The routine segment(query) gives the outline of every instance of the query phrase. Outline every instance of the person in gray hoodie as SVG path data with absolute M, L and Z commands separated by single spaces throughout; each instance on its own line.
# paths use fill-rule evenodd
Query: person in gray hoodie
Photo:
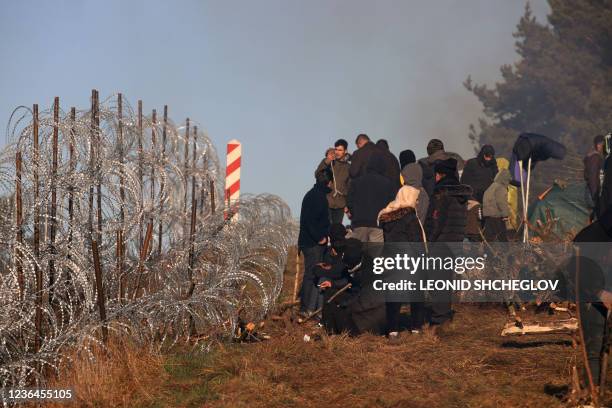
M 508 186 L 511 179 L 510 172 L 506 169 L 502 169 L 497 174 L 492 184 L 488 187 L 483 196 L 484 235 L 487 241 L 493 242 L 497 241 L 502 242 L 507 242 L 506 227 L 506 221 L 509 215 L 508 194 Z
M 412 162 L 404 166 L 401 172 L 404 184 L 415 188 L 420 191 L 418 198 L 416 209 L 417 216 L 422 223 L 424 223 L 426 218 L 429 205 L 429 197 L 422 185 L 423 171 L 421 165 L 415 162 Z

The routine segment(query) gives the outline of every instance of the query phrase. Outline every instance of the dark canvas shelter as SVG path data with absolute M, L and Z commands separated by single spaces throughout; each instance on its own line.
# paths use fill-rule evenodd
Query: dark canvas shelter
M 559 237 L 565 237 L 569 234 L 575 234 L 588 224 L 589 215 L 590 211 L 585 200 L 585 183 L 581 182 L 561 186 L 555 183 L 546 194 L 540 195 L 536 201 L 530 205 L 528 212 L 528 217 L 530 224 L 536 226 L 545 224 L 551 220 L 555 223 L 551 231 Z

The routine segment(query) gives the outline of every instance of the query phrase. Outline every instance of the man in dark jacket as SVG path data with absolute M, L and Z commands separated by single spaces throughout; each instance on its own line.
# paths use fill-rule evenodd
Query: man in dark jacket
M 605 344 L 606 332 L 609 340 L 610 333 L 610 311 L 612 307 L 612 276 L 609 269 L 611 252 L 609 245 L 612 240 L 612 207 L 609 208 L 595 221 L 579 232 L 574 239 L 576 245 L 580 250 L 579 262 L 573 259 L 568 262 L 569 271 L 569 278 L 576 282 L 576 264 L 579 264 L 579 302 L 580 314 L 588 362 L 595 386 L 599 385 L 602 372 L 602 357 L 604 353 L 609 352 L 609 344 Z
M 307 192 L 303 199 L 300 216 L 300 228 L 298 240 L 298 248 L 304 255 L 304 272 L 302 286 L 300 291 L 301 311 L 307 313 L 314 311 L 320 306 L 319 293 L 313 273 L 313 268 L 321 259 L 327 240 L 330 226 L 328 208 L 327 195 L 331 190 L 332 176 L 330 171 L 326 170 L 321 173 L 317 182 L 311 190 Z
M 594 138 L 593 145 L 593 149 L 583 158 L 584 168 L 584 179 L 586 183 L 586 198 L 592 209 L 591 220 L 594 218 L 597 213 L 597 205 L 599 202 L 601 187 L 601 181 L 600 177 L 604 162 L 604 158 L 603 154 L 604 150 L 604 135 L 598 135 Z
M 353 154 L 351 158 L 351 163 L 349 171 L 350 178 L 353 179 L 365 174 L 370 157 L 374 154 L 379 152 L 375 144 L 371 142 L 369 136 L 365 134 L 359 134 L 357 137 L 355 142 L 358 149 Z
M 365 242 L 384 242 L 382 229 L 378 227 L 377 218 L 380 211 L 391 201 L 395 198 L 396 191 L 396 187 L 388 178 L 384 176 L 385 166 L 384 159 L 379 155 L 373 155 L 369 161 L 366 173 L 352 181 L 349 190 L 347 204 L 353 230 L 353 237 Z
M 454 255 L 445 243 L 460 242 L 464 240 L 467 214 L 467 202 L 472 193 L 470 187 L 459 183 L 457 175 L 457 161 L 452 158 L 436 162 L 434 169 L 436 185 L 430 200 L 430 205 L 426 222 L 426 230 L 429 241 L 433 243 L 430 249 L 430 256 L 443 258 Z M 452 318 L 451 291 L 432 291 L 430 295 L 430 325 L 437 325 L 443 324 Z M 452 279 L 452 271 L 443 269 L 428 271 L 428 278 L 435 280 L 441 280 Z
M 459 171 L 463 171 L 464 162 L 460 155 L 450 152 L 445 151 L 443 142 L 438 139 L 432 139 L 428 142 L 427 149 L 428 157 L 420 159 L 418 162 L 421 166 L 423 170 L 423 176 L 422 185 L 429 196 L 432 196 L 435 185 L 435 181 L 434 166 L 437 161 L 453 158 L 457 161 L 457 174 L 456 178 L 459 179 Z
M 495 158 L 495 153 L 494 148 L 490 145 L 484 145 L 476 157 L 471 159 L 466 162 L 461 178 L 461 183 L 468 185 L 472 188 L 473 194 L 473 198 L 482 205 L 484 193 L 493 182 L 498 171 L 497 162 Z
M 398 160 L 392 152 L 390 151 L 388 143 L 385 139 L 381 139 L 376 142 L 376 146 L 379 150 L 384 160 L 385 164 L 385 171 L 384 175 L 392 181 L 396 186 L 397 191 L 400 187 L 400 164 Z
M 331 224 L 342 223 L 344 216 L 344 212 L 346 205 L 346 198 L 348 193 L 349 179 L 350 157 L 348 150 L 348 145 L 347 141 L 343 139 L 338 139 L 334 145 L 334 156 L 323 159 L 315 171 L 315 178 L 318 178 L 319 174 L 326 169 L 330 170 L 334 179 L 331 187 L 332 191 L 327 196 L 329 208 L 330 220 Z
M 430 205 L 426 223 L 427 238 L 432 242 L 459 242 L 463 241 L 465 232 L 467 205 L 467 201 L 472 193 L 471 187 L 459 183 L 457 176 L 457 161 L 453 158 L 448 159 L 439 161 L 435 165 L 435 178 L 436 184 L 432 195 L 430 198 Z

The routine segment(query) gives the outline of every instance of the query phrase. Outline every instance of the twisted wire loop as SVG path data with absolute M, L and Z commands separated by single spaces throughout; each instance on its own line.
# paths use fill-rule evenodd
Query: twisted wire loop
M 18 106 L 6 127 L 7 146 L 0 150 L 0 384 L 1 388 L 45 383 L 44 371 L 58 368 L 74 349 L 90 353 L 91 347 L 101 343 L 101 329 L 128 334 L 131 338 L 155 348 L 167 347 L 194 337 L 231 335 L 239 318 L 256 319 L 268 312 L 279 295 L 289 246 L 295 242 L 296 227 L 287 205 L 276 195 L 246 195 L 231 207 L 240 211 L 227 219 L 228 209 L 223 201 L 223 181 L 217 154 L 209 137 L 199 128 L 178 124 L 149 116 L 139 117 L 125 99 L 119 116 L 116 94 L 101 102 L 96 113 L 91 110 L 60 111 L 58 124 L 51 109 L 38 113 L 39 155 L 34 154 L 33 133 L 35 123 L 32 109 Z M 94 239 L 99 251 L 106 321 L 101 322 L 92 249 Z M 58 158 L 54 172 L 53 149 L 54 125 L 57 129 Z M 37 292 L 36 273 L 42 274 L 42 293 Z M 39 250 L 35 250 L 35 225 L 38 218 Z M 37 307 L 43 317 L 39 332 L 36 322 Z M 21 155 L 21 169 L 18 182 L 17 153 Z

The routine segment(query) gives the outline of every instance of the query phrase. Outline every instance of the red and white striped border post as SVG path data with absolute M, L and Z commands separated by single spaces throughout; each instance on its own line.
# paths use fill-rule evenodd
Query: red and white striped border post
M 242 153 L 241 144 L 238 140 L 234 139 L 228 142 L 227 147 L 226 173 L 225 188 L 225 201 L 227 208 L 225 215 L 227 219 L 228 212 L 233 213 L 237 211 L 237 206 L 230 207 L 239 200 L 240 190 L 240 178 L 241 156 Z

